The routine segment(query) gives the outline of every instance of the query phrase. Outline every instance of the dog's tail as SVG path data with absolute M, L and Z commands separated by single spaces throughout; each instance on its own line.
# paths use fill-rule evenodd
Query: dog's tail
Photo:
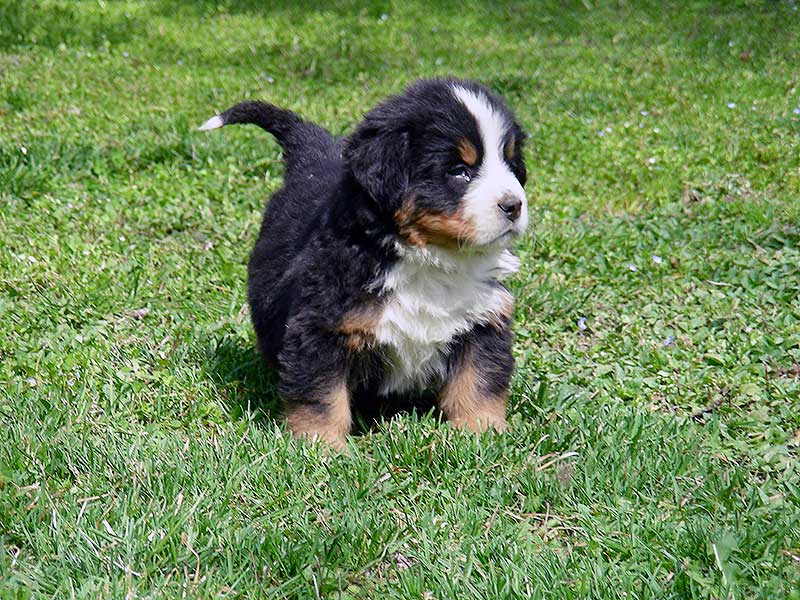
M 223 112 L 211 118 L 198 128 L 202 131 L 211 130 L 232 124 L 255 124 L 274 136 L 282 146 L 285 146 L 296 127 L 303 123 L 302 119 L 294 113 L 288 110 L 280 108 L 269 103 L 260 101 L 245 101 L 232 106 Z
M 198 128 L 202 131 L 211 130 L 232 124 L 255 124 L 274 136 L 282 147 L 287 165 L 290 169 L 300 156 L 314 151 L 325 152 L 333 145 L 333 138 L 327 131 L 311 123 L 306 122 L 293 112 L 262 101 L 246 101 L 237 104 L 208 120 Z

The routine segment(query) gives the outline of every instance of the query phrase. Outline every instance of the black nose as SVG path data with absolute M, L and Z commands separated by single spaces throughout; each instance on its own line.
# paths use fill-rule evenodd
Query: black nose
M 522 204 L 521 200 L 512 195 L 505 195 L 498 203 L 499 208 L 500 208 L 509 220 L 514 221 L 520 216 Z

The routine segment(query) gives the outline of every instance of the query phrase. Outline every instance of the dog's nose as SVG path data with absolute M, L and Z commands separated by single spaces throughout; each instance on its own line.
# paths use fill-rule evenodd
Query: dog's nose
M 498 206 L 510 221 L 516 221 L 520 215 L 522 204 L 521 200 L 517 196 L 510 194 L 505 194 L 498 203 Z

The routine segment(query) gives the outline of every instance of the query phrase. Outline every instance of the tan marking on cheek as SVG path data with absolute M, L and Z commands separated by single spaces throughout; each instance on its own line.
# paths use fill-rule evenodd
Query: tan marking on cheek
M 471 167 L 477 163 L 478 155 L 476 148 L 467 138 L 461 138 L 458 143 L 457 149 L 462 160 L 465 164 Z
M 297 437 L 321 441 L 336 449 L 342 449 L 345 444 L 345 439 L 352 426 L 352 419 L 349 394 L 345 382 L 341 380 L 324 393 L 318 402 L 325 408 L 313 407 L 301 404 L 287 407 L 286 415 L 289 428 L 293 435 Z
M 506 430 L 506 396 L 488 397 L 480 392 L 481 379 L 474 363 L 468 357 L 462 366 L 451 378 L 442 390 L 439 400 L 439 405 L 450 423 L 457 428 L 475 432 L 481 432 L 490 429 L 501 431 Z
M 413 198 L 409 198 L 395 215 L 395 219 L 400 235 L 413 245 L 422 246 L 429 244 L 446 247 L 456 248 L 470 242 L 474 239 L 474 228 L 471 222 L 465 217 L 461 207 L 452 214 L 436 213 L 416 209 Z
M 508 161 L 512 161 L 516 150 L 516 138 L 512 136 L 508 142 L 505 147 L 505 156 Z
M 370 346 L 374 342 L 375 336 L 375 331 L 380 321 L 383 311 L 383 306 L 376 304 L 369 304 L 354 308 L 345 314 L 337 329 L 337 331 L 345 336 L 345 344 L 347 348 L 354 351 L 363 349 Z
M 463 211 L 459 210 L 452 215 L 428 213 L 423 212 L 418 215 L 416 221 L 417 227 L 432 244 L 444 246 L 457 246 L 462 242 L 469 240 L 472 236 L 472 226 L 463 216 Z

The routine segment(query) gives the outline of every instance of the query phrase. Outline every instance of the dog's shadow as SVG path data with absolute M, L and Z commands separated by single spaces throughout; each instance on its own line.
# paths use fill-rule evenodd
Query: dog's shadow
M 250 418 L 256 425 L 267 427 L 283 420 L 283 408 L 278 395 L 278 378 L 276 370 L 266 365 L 254 347 L 238 337 L 226 336 L 209 340 L 207 347 L 208 371 L 217 389 L 219 399 L 225 407 L 231 419 Z M 423 396 L 418 398 L 402 398 L 384 399 L 377 405 L 365 398 L 354 398 L 354 427 L 352 433 L 356 435 L 363 434 L 375 428 L 378 424 L 410 413 L 439 415 L 432 397 Z
M 281 419 L 282 412 L 277 390 L 277 373 L 266 365 L 254 347 L 237 337 L 225 336 L 208 341 L 207 360 L 209 373 L 217 388 L 218 396 L 231 418 L 236 419 L 245 416 L 251 418 L 258 424 L 267 425 Z

